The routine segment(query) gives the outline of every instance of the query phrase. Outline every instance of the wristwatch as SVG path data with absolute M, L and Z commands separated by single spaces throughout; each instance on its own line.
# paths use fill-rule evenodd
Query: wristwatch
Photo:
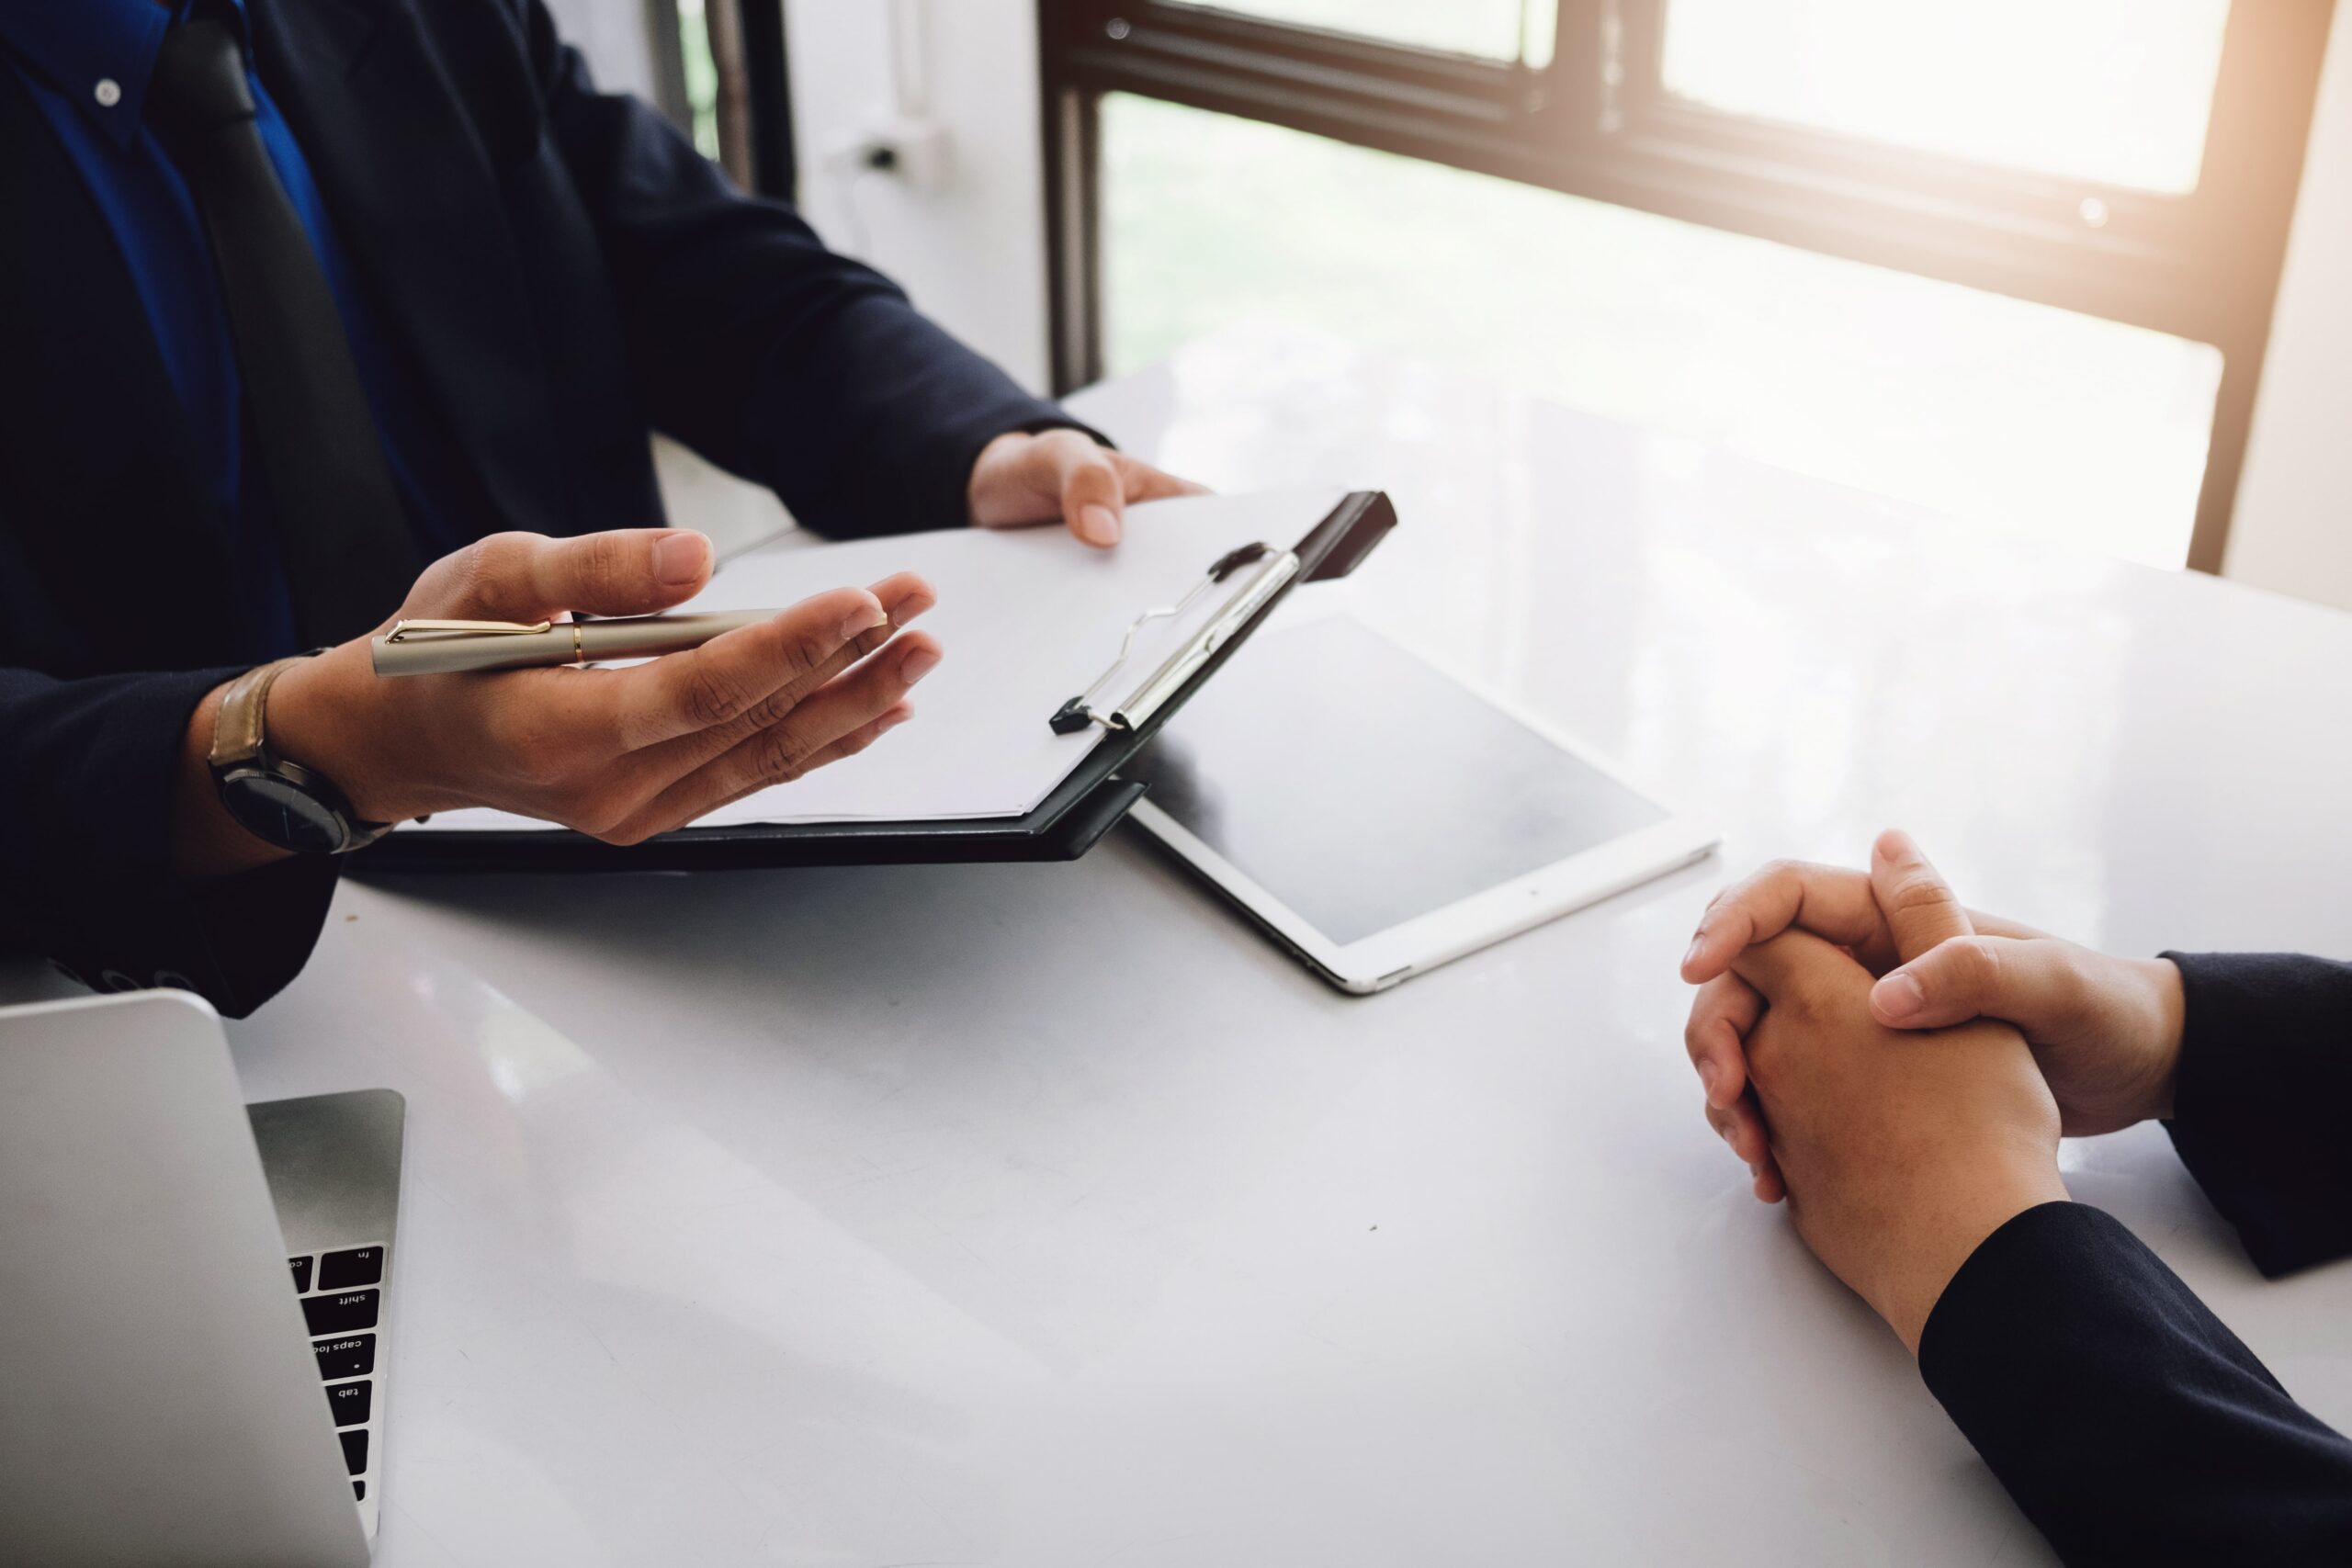
M 363 848 L 387 834 L 394 824 L 357 820 L 341 791 L 320 773 L 272 754 L 266 741 L 266 713 L 268 692 L 282 671 L 314 653 L 282 660 L 251 670 L 229 685 L 218 710 L 208 763 L 223 807 L 242 827 L 270 844 L 300 853 L 339 854 Z

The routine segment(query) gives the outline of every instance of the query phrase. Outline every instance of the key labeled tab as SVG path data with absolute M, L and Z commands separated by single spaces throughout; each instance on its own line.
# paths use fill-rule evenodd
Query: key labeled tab
M 361 1425 L 368 1421 L 372 1402 L 372 1382 L 368 1381 L 330 1385 L 325 1392 L 337 1427 Z

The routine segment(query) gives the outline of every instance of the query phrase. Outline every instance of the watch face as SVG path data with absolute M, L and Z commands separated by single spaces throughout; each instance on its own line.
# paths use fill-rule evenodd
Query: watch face
M 300 852 L 330 853 L 341 848 L 345 840 L 345 827 L 332 809 L 288 781 L 266 773 L 249 771 L 233 773 L 220 783 L 223 804 L 240 824 L 272 844 Z

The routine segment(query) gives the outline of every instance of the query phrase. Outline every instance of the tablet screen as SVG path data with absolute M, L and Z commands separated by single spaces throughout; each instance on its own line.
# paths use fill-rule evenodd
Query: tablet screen
M 1667 818 L 1667 813 L 1354 620 L 1333 616 L 1254 637 L 1218 679 L 1204 685 L 1123 774 L 1150 782 L 1150 801 L 1339 945 L 1349 944 Z

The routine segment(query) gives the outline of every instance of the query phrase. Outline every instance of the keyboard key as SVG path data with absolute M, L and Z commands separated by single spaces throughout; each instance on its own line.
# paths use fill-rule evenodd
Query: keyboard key
M 307 1292 L 311 1288 L 313 1259 L 308 1256 L 288 1258 L 288 1262 L 297 1294 Z
M 369 1247 L 325 1253 L 319 1260 L 318 1288 L 322 1291 L 334 1291 L 380 1283 L 383 1276 L 383 1260 L 381 1247 Z
M 353 1485 L 356 1501 L 364 1500 L 366 1495 L 366 1488 L 364 1481 L 354 1481 Z
M 317 1337 L 350 1332 L 377 1326 L 380 1292 L 368 1290 L 334 1295 L 319 1295 L 303 1298 L 301 1304 L 311 1337 Z
M 372 1400 L 372 1382 L 362 1381 L 331 1385 L 324 1391 L 337 1427 L 361 1425 L 368 1420 Z
M 364 1376 L 372 1372 L 375 1354 L 375 1337 L 370 1333 L 315 1342 L 313 1348 L 322 1382 Z
M 338 1434 L 346 1461 L 347 1474 L 357 1475 L 363 1473 L 367 1469 L 369 1433 L 366 1428 L 342 1431 Z

